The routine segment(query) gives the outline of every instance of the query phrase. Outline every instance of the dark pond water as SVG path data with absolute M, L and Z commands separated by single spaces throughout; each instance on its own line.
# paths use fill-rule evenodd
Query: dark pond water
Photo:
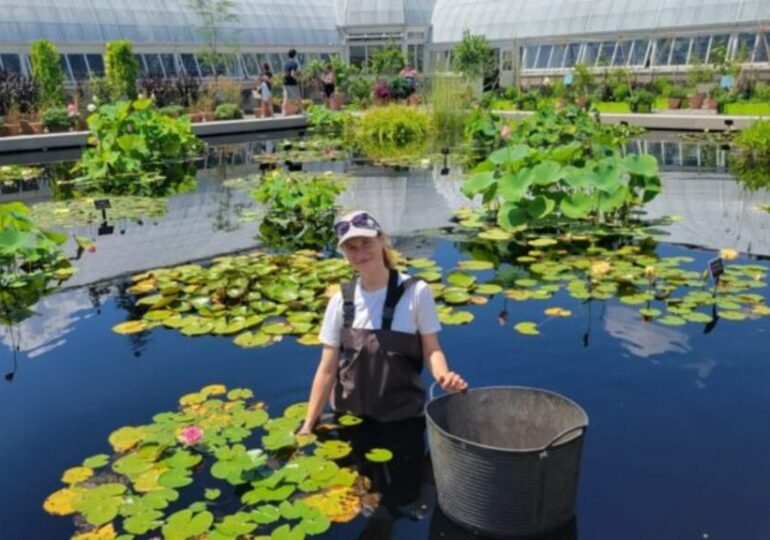
M 445 326 L 440 338 L 452 365 L 474 386 L 510 384 L 542 387 L 565 394 L 583 406 L 590 416 L 581 473 L 576 524 L 560 538 L 645 540 L 654 539 L 764 539 L 770 535 L 770 465 L 770 434 L 765 421 L 770 408 L 769 317 L 737 322 L 721 319 L 709 334 L 698 323 L 674 328 L 639 321 L 635 308 L 614 300 L 585 306 L 562 292 L 547 302 L 507 302 L 499 295 L 483 306 L 470 307 L 476 318 L 469 326 Z M 254 247 L 255 224 L 239 223 L 234 214 L 250 204 L 244 193 L 221 187 L 216 168 L 203 172 L 200 192 L 172 199 L 168 214 L 155 224 L 124 224 L 124 233 L 100 239 L 96 254 L 82 259 L 78 285 L 45 298 L 36 308 L 37 315 L 1 333 L 0 368 L 14 376 L 0 387 L 0 479 L 2 539 L 68 538 L 74 529 L 70 519 L 48 516 L 41 507 L 45 497 L 60 487 L 60 473 L 90 455 L 110 451 L 106 436 L 119 426 L 146 423 L 157 412 L 174 409 L 180 396 L 210 383 L 250 387 L 274 412 L 305 398 L 320 352 L 287 340 L 266 349 L 242 350 L 228 338 L 208 337 L 190 338 L 165 328 L 133 336 L 117 336 L 110 327 L 129 318 L 133 298 L 125 293 L 125 272 Z M 766 192 L 746 194 L 719 170 L 690 170 L 682 164 L 665 178 L 667 193 L 650 212 L 683 214 L 658 252 L 666 256 L 685 255 L 695 258 L 692 268 L 703 269 L 719 247 L 732 247 L 755 255 L 740 259 L 770 268 L 769 215 L 751 211 L 757 202 L 770 200 Z M 423 171 L 395 174 L 371 168 L 354 170 L 356 177 L 342 200 L 346 205 L 370 208 L 394 234 L 396 247 L 406 255 L 434 258 L 445 270 L 467 257 L 462 244 L 437 232 L 460 203 L 459 178 Z M 426 508 L 412 505 L 424 519 L 368 520 L 364 518 L 331 529 L 323 538 L 470 539 L 435 511 L 435 491 L 426 475 L 419 495 Z M 552 304 L 572 310 L 574 316 L 544 323 L 540 336 L 522 336 L 511 328 L 516 321 L 543 321 L 543 309 Z M 225 173 L 230 177 L 249 172 L 248 160 L 235 159 Z M 497 315 L 507 306 L 510 321 L 500 326 Z M 116 264 L 119 253 L 131 255 Z

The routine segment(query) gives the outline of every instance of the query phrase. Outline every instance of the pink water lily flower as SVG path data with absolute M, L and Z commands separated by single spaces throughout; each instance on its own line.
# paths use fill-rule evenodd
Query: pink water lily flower
M 506 141 L 510 139 L 512 133 L 511 130 L 510 126 L 508 124 L 504 124 L 504 125 L 501 131 L 501 139 Z
M 70 103 L 67 107 L 68 115 L 70 117 L 78 115 L 78 110 L 75 104 L 74 103 Z
M 192 446 L 197 444 L 202 441 L 204 430 L 198 426 L 192 425 L 193 426 L 188 426 L 182 429 L 180 436 L 178 437 L 179 441 L 188 446 Z

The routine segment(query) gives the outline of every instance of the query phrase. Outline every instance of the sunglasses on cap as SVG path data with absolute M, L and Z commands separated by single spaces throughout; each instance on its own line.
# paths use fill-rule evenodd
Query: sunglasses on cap
M 369 230 L 381 231 L 381 227 L 377 221 L 366 212 L 362 212 L 355 215 L 348 220 L 343 220 L 339 221 L 334 224 L 334 230 L 337 236 L 340 237 L 344 236 L 350 230 L 351 226 L 358 228 L 371 229 Z

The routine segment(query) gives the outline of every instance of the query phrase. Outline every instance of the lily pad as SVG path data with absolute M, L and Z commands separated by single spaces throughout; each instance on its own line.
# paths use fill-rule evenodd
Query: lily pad
M 393 454 L 390 450 L 382 448 L 374 448 L 365 454 L 366 459 L 372 462 L 379 463 L 384 463 L 392 460 Z
M 513 327 L 517 332 L 526 335 L 539 335 L 540 333 L 537 327 L 537 324 L 533 322 L 519 322 Z

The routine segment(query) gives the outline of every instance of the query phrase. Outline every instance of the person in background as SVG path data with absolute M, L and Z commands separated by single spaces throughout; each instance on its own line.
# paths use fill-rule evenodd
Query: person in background
M 400 75 L 407 83 L 408 91 L 406 97 L 407 103 L 412 104 L 416 98 L 417 80 L 418 73 L 411 64 L 407 63 L 401 71 Z
M 302 113 L 302 106 L 299 85 L 299 80 L 300 72 L 299 65 L 296 59 L 297 53 L 295 49 L 288 50 L 288 59 L 284 64 L 283 97 L 283 102 L 282 111 L 284 115 Z
M 332 64 L 327 64 L 325 71 L 321 78 L 323 86 L 324 100 L 325 105 L 330 108 L 337 108 L 334 98 L 336 78 Z
M 270 65 L 266 62 L 262 66 L 262 72 L 260 73 L 259 80 L 260 106 L 261 118 L 272 117 L 273 110 L 272 99 L 272 90 L 273 76 Z

